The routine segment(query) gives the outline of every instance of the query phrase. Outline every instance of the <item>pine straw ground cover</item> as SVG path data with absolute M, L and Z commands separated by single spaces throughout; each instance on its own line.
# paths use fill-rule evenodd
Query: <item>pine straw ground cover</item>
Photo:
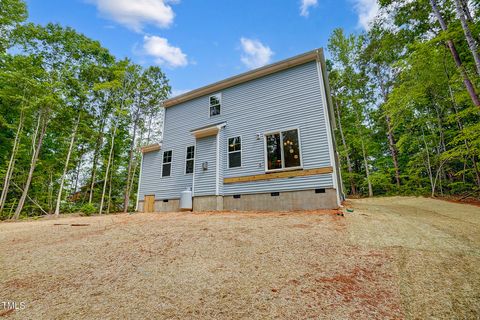
M 183 213 L 118 215 L 68 218 L 0 224 L 0 301 L 26 302 L 25 309 L 11 312 L 5 317 L 16 319 L 218 319 L 314 318 L 329 319 L 473 318 L 480 318 L 480 242 L 479 229 L 480 213 L 477 207 L 428 199 L 406 198 L 354 200 L 355 212 L 342 217 L 327 211 L 276 213 Z M 72 223 L 89 225 L 71 227 Z

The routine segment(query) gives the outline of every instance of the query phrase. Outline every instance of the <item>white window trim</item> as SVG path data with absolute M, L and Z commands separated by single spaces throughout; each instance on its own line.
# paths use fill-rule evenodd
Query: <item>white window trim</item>
M 195 156 L 196 150 L 195 145 L 189 145 L 185 147 L 185 157 L 184 174 L 187 175 L 193 175 L 193 174 L 195 170 Z M 190 161 L 188 160 L 193 160 L 193 172 L 189 173 L 186 172 L 187 166 L 187 161 Z M 194 157 L 191 159 L 187 159 L 188 153 L 188 148 L 190 147 L 194 147 Z
M 239 169 L 243 167 L 243 139 L 242 135 L 238 135 L 236 136 L 228 137 L 227 140 L 227 169 Z M 240 166 L 230 168 L 229 159 L 229 155 L 230 153 L 234 153 L 236 152 L 240 152 Z M 240 139 L 240 150 L 230 152 L 229 149 L 229 139 L 236 138 L 239 137 Z
M 210 99 L 212 97 L 217 97 L 219 99 L 220 103 L 220 113 L 216 115 L 213 116 L 214 117 L 220 116 L 222 113 L 222 94 L 220 93 L 215 93 L 217 94 L 213 94 L 208 97 L 208 112 L 209 118 L 213 117 L 211 116 L 210 108 L 211 110 Z
M 292 127 L 288 128 L 269 131 L 264 133 L 264 169 L 266 173 L 285 171 L 289 171 L 303 169 L 303 157 L 302 150 L 301 133 L 299 127 Z M 283 138 L 281 133 L 285 131 L 289 131 L 291 130 L 297 130 L 298 136 L 299 148 L 300 162 L 300 166 L 292 167 L 287 168 L 283 167 L 285 162 L 284 160 L 283 143 Z M 282 168 L 276 169 L 268 169 L 268 162 L 267 143 L 266 139 L 267 135 L 275 134 L 276 133 L 280 134 L 281 151 Z
M 172 176 L 173 166 L 173 150 L 171 149 L 169 150 L 165 150 L 162 154 L 162 167 L 161 178 L 167 178 Z M 163 168 L 164 164 L 167 164 L 170 163 L 170 175 L 166 176 L 163 175 Z M 171 158 L 170 162 L 165 163 L 163 160 L 164 160 L 164 153 L 171 151 Z

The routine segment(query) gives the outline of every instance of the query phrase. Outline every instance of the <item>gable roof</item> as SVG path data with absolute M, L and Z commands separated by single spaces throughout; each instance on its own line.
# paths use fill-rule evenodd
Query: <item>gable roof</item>
M 166 108 L 171 107 L 190 100 L 203 96 L 215 93 L 224 89 L 249 81 L 277 72 L 281 71 L 312 61 L 323 61 L 323 48 L 319 48 L 299 55 L 268 65 L 231 77 L 209 85 L 199 88 L 169 99 L 163 102 L 163 106 Z

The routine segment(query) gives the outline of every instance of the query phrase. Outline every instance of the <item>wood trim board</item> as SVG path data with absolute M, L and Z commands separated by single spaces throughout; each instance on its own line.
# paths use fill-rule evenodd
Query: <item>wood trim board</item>
M 315 175 L 320 174 L 327 174 L 333 172 L 333 167 L 329 166 L 329 167 L 316 168 L 312 169 L 297 170 L 293 171 L 287 171 L 271 173 L 267 173 L 263 174 L 246 176 L 226 178 L 224 178 L 224 184 L 238 183 L 245 182 L 249 182 L 275 179 L 296 177 L 305 176 Z

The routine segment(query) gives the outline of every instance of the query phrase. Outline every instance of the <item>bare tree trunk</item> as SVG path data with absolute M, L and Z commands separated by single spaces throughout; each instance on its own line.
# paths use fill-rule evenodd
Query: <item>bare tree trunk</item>
M 113 158 L 112 164 L 112 168 L 109 180 L 109 187 L 108 198 L 107 209 L 106 211 L 108 215 L 110 213 L 111 203 L 112 185 L 112 184 L 114 169 L 115 155 L 113 155 L 112 160 Z
M 449 48 L 455 63 L 462 75 L 464 84 L 469 94 L 474 105 L 480 107 L 480 100 L 475 91 L 475 89 L 465 70 L 462 65 L 460 57 L 452 40 L 447 40 L 447 45 Z M 447 26 L 439 10 L 437 5 L 436 0 L 429 0 L 434 13 L 438 20 L 443 31 L 447 31 Z
M 367 180 L 369 197 L 373 197 L 373 192 L 372 183 L 371 185 L 369 170 L 368 163 L 365 146 L 364 143 L 363 138 L 361 138 L 362 153 L 363 155 L 364 163 L 366 172 L 366 176 Z
M 8 215 L 8 219 L 11 219 L 12 218 L 12 214 L 14 209 L 17 202 L 17 199 L 15 198 L 11 207 Z
M 62 193 L 66 176 L 67 175 L 69 163 L 75 140 L 77 132 L 81 117 L 81 112 L 79 112 L 77 119 L 75 123 L 70 142 L 66 160 L 63 172 L 60 183 L 57 199 L 56 204 L 55 211 L 54 215 L 58 217 L 60 213 L 60 206 L 62 197 Z
M 455 114 L 455 118 L 459 129 L 461 132 L 463 129 L 463 124 L 460 119 L 458 115 L 458 109 L 451 86 L 450 85 L 450 76 L 446 67 L 446 65 L 444 62 L 444 68 L 445 74 L 447 78 L 447 83 L 449 91 L 449 95 L 452 102 L 453 109 Z M 471 155 L 471 158 L 473 163 L 472 165 L 474 169 L 476 178 L 476 183 L 480 188 L 480 173 L 477 166 L 477 163 L 475 154 L 471 154 L 471 151 L 470 146 L 467 140 L 468 139 L 464 139 L 464 143 L 469 157 Z M 467 157 L 464 157 L 464 171 L 467 165 Z M 464 181 L 465 179 L 465 173 L 463 173 Z
M 341 121 L 341 112 L 338 104 L 338 100 L 336 99 L 335 99 L 335 105 L 337 116 L 337 120 L 343 146 L 346 152 L 346 155 L 347 169 L 349 173 L 349 178 L 352 196 L 353 195 L 357 194 L 355 182 L 353 178 L 353 170 L 349 154 L 349 149 L 346 143 L 346 139 L 345 138 Z
M 467 42 L 471 52 L 474 58 L 477 75 L 480 75 L 480 56 L 478 52 L 478 48 L 471 31 L 466 18 L 464 9 L 462 7 L 462 3 L 461 5 L 460 0 L 455 0 L 455 5 L 457 14 L 460 20 L 465 36 Z M 467 8 L 468 10 L 468 5 Z
M 434 197 L 435 193 L 435 185 L 433 177 L 431 165 L 430 156 L 424 133 L 422 127 L 422 136 L 426 152 L 427 158 L 427 165 L 426 163 L 427 173 L 428 173 L 431 186 L 431 196 Z
M 83 162 L 84 150 L 82 146 L 80 153 L 79 161 L 78 161 L 76 170 L 74 186 L 74 192 L 77 192 L 79 180 L 80 173 Z
M 131 139 L 129 154 L 129 159 L 127 173 L 127 180 L 125 189 L 124 202 L 124 213 L 128 212 L 129 201 L 130 195 L 130 184 L 132 164 L 134 152 L 136 135 L 137 127 L 139 116 L 139 114 L 140 110 L 138 106 L 137 108 L 134 119 L 134 124 L 132 140 Z
M 40 205 L 40 204 L 33 199 L 27 194 L 27 198 L 33 203 L 46 215 L 48 215 L 48 212 L 45 211 Z M 23 192 L 23 189 L 18 186 L 13 180 L 12 183 L 12 184 L 22 192 Z M 11 214 L 14 206 L 12 204 L 12 207 L 10 211 L 10 216 Z M 15 198 L 14 204 L 16 203 L 16 199 Z
M 473 22 L 473 17 L 471 15 L 468 5 L 468 0 L 460 0 L 461 7 L 466 17 L 469 22 Z
M 103 116 L 102 118 L 99 129 L 99 134 L 97 138 L 97 141 L 94 152 L 94 156 L 92 165 L 92 169 L 90 181 L 89 198 L 89 199 L 88 203 L 91 204 L 93 199 L 93 193 L 95 184 L 96 172 L 96 168 L 99 154 L 100 150 L 103 140 L 105 122 L 105 118 Z
M 40 151 L 46 131 L 47 125 L 47 115 L 43 115 L 44 118 L 43 121 L 36 146 L 32 146 L 34 149 L 32 156 L 30 168 L 28 176 L 16 209 L 13 218 L 18 219 L 23 208 L 26 199 L 28 195 L 29 187 L 30 187 L 34 171 L 36 166 Z M 41 113 L 38 117 L 42 117 Z
M 393 129 L 391 125 L 391 121 L 390 117 L 386 114 L 385 118 L 387 125 L 387 130 L 388 130 L 387 134 L 389 143 L 389 147 L 393 162 L 394 166 L 396 183 L 397 187 L 400 187 L 400 173 L 398 159 L 398 150 L 397 150 L 395 138 L 393 134 Z
M 0 196 L 0 214 L 2 213 L 7 197 L 9 189 L 11 179 L 14 171 L 16 154 L 17 154 L 20 143 L 20 136 L 23 129 L 24 117 L 24 112 L 22 108 L 19 120 L 13 146 L 12 148 L 12 152 L 7 169 L 7 170 L 1 195 Z
M 468 22 L 468 23 L 472 24 L 476 23 L 475 22 L 470 12 L 470 10 L 468 4 L 468 0 L 460 0 L 462 9 Z M 480 39 L 477 34 L 477 43 L 478 41 L 479 43 Z
M 153 111 L 150 115 L 149 120 L 147 135 L 147 140 L 146 144 L 148 145 L 150 143 L 151 133 L 151 128 L 153 115 Z
M 446 151 L 445 136 L 443 126 L 443 122 L 441 116 L 441 111 L 439 108 L 439 107 L 438 103 L 434 102 L 433 103 L 437 117 L 437 122 L 439 130 L 439 139 L 440 137 L 439 146 L 439 154 Z
M 132 173 L 132 179 L 131 177 L 129 192 L 130 192 L 129 197 L 131 196 L 131 192 L 132 192 L 135 179 L 136 172 L 138 165 L 138 159 L 135 159 L 133 168 Z
M 135 178 L 139 162 L 140 162 L 138 158 L 138 154 L 135 154 L 134 165 L 133 169 L 132 178 L 130 184 L 130 194 L 132 192 L 135 180 Z M 144 133 L 143 128 L 140 133 L 140 139 L 139 137 L 140 145 L 143 140 Z M 137 199 L 135 198 L 135 203 L 137 203 Z M 136 197 L 137 195 L 134 196 Z M 129 196 L 130 198 L 130 195 Z
M 391 119 L 389 115 L 385 114 L 385 119 L 387 126 L 387 136 L 391 155 L 394 166 L 395 173 L 395 177 L 397 188 L 401 187 L 400 186 L 400 173 L 398 159 L 398 150 L 396 146 L 396 141 L 393 133 L 393 129 L 391 123 Z M 378 81 L 380 85 L 384 103 L 387 103 L 388 99 L 389 91 L 385 86 L 385 82 L 384 82 L 382 77 L 379 73 L 379 69 L 376 69 L 375 73 L 377 77 Z
M 103 189 L 100 203 L 99 214 L 102 214 L 103 206 L 108 179 L 109 172 L 114 148 L 114 141 L 116 133 L 117 127 L 115 122 L 111 140 L 111 146 L 107 163 L 107 165 L 104 180 Z
M 53 183 L 53 174 L 52 170 L 49 171 L 49 175 L 50 181 L 49 179 L 48 196 L 47 202 L 48 206 L 48 213 L 50 214 L 52 213 L 53 203 L 53 188 L 54 190 Z

